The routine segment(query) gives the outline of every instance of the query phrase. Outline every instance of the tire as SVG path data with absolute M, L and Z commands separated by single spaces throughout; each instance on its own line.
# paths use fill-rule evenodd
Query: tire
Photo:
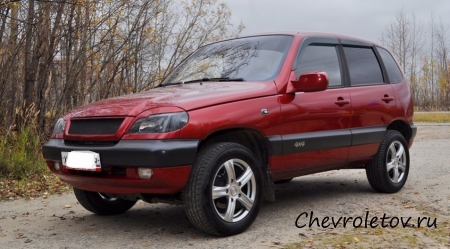
M 293 180 L 293 178 L 287 178 L 289 179 L 285 179 L 279 180 L 274 182 L 274 184 L 282 184 L 287 183 Z
M 238 143 L 224 143 L 212 144 L 208 146 L 200 152 L 193 166 L 191 174 L 185 189 L 184 198 L 186 214 L 191 223 L 200 230 L 212 235 L 227 236 L 241 233 L 247 229 L 253 222 L 258 214 L 261 205 L 262 197 L 262 177 L 259 162 L 251 151 Z
M 100 215 L 115 215 L 123 213 L 127 211 L 134 206 L 137 201 L 133 201 L 125 200 L 117 198 L 113 198 L 101 193 L 88 191 L 74 188 L 74 192 L 77 199 L 80 204 L 87 210 L 93 213 Z
M 402 189 L 407 179 L 409 171 L 410 163 L 409 151 L 408 146 L 402 134 L 397 131 L 389 130 L 385 135 L 381 143 L 377 153 L 366 169 L 366 174 L 369 182 L 372 188 L 379 192 L 390 193 L 395 193 Z

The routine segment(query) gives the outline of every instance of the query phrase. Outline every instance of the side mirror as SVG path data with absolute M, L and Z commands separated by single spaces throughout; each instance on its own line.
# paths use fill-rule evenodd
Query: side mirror
M 329 83 L 328 76 L 326 72 L 308 72 L 301 75 L 298 81 L 292 80 L 291 79 L 291 83 L 295 91 L 310 92 L 323 91 L 327 89 Z

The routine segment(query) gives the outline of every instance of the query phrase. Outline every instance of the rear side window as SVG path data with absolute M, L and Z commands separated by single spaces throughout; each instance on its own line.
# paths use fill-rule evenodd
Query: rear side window
M 366 85 L 379 84 L 384 82 L 382 72 L 379 64 L 374 52 L 372 48 L 360 47 L 344 47 L 344 51 L 346 58 L 349 70 L 350 75 L 351 85 Z
M 328 74 L 329 80 L 329 86 L 338 86 L 342 85 L 341 73 L 336 47 L 334 46 L 311 45 L 306 48 L 302 54 L 299 62 L 297 67 L 295 71 L 297 77 L 306 72 L 324 71 Z
M 382 59 L 388 75 L 390 83 L 398 83 L 403 81 L 403 76 L 397 64 L 391 54 L 386 50 L 382 48 L 377 47 L 377 49 Z

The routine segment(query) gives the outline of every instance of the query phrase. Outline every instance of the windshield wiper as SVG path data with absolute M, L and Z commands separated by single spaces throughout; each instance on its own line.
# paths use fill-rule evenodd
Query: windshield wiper
M 163 87 L 173 85 L 183 84 L 183 82 L 172 82 L 170 83 L 160 84 L 155 87 Z
M 183 82 L 185 83 L 189 83 L 204 82 L 217 82 L 234 81 L 246 81 L 242 78 L 237 78 L 223 77 L 220 77 L 216 78 L 205 78 L 193 80 Z
M 162 87 L 172 85 L 185 84 L 201 82 L 213 82 L 238 81 L 245 81 L 245 79 L 241 78 L 220 77 L 219 77 L 217 78 L 205 78 L 192 80 L 181 82 L 174 82 L 162 84 L 161 84 L 156 87 Z

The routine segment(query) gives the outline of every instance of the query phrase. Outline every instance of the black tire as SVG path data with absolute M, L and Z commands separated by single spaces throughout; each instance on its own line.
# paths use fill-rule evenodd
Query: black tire
M 282 184 L 287 183 L 293 180 L 293 178 L 287 178 L 289 179 L 285 179 L 279 180 L 274 182 L 274 184 Z
M 108 197 L 107 195 L 96 192 L 93 192 L 74 188 L 74 192 L 77 199 L 80 204 L 87 210 L 96 214 L 101 215 L 115 215 L 123 213 L 127 211 L 134 206 L 137 201 L 132 201 L 116 198 Z
M 191 174 L 185 189 L 184 198 L 186 214 L 192 224 L 197 228 L 209 234 L 223 236 L 227 236 L 237 234 L 246 230 L 253 222 L 258 214 L 261 205 L 262 197 L 262 181 L 261 170 L 259 162 L 251 151 L 238 143 L 222 143 L 212 144 L 208 146 L 200 152 L 193 166 Z M 216 195 L 213 198 L 213 187 L 221 191 L 216 191 Z
M 394 130 L 388 130 L 380 145 L 377 153 L 370 164 L 366 168 L 366 174 L 372 188 L 379 192 L 390 193 L 395 193 L 402 189 L 407 179 L 410 165 L 409 151 L 408 146 L 402 134 Z M 395 153 L 395 157 L 391 156 Z

